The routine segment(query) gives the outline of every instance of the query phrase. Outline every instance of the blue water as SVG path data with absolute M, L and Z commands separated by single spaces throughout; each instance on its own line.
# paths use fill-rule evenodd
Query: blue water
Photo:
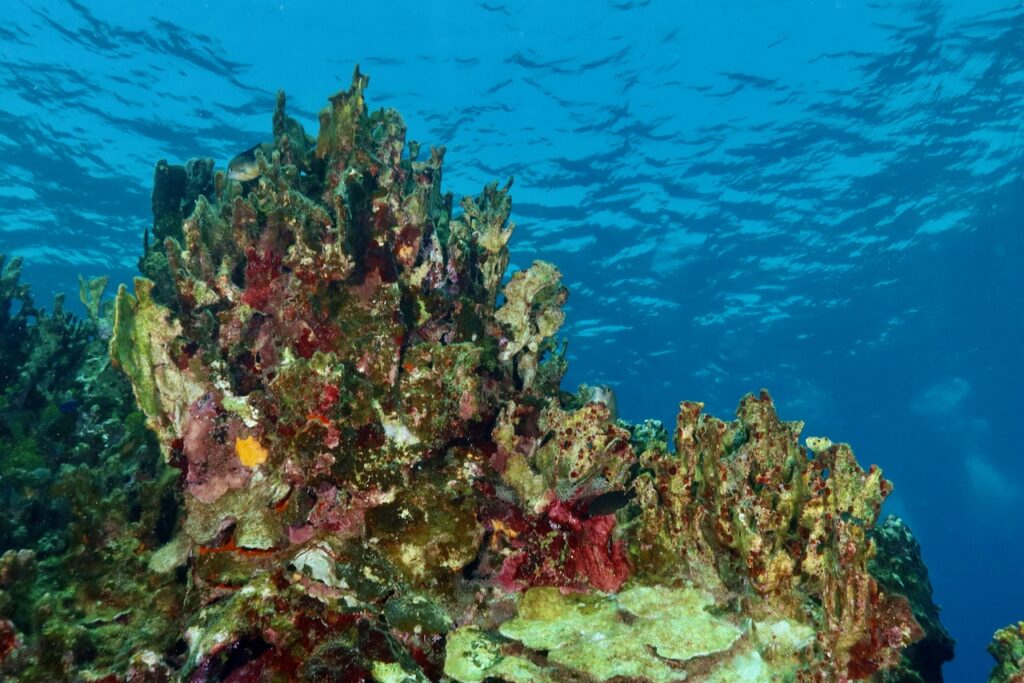
M 862 462 L 877 462 L 898 485 L 887 509 L 904 516 L 920 539 L 946 623 L 958 642 L 956 660 L 946 668 L 948 681 L 981 681 L 991 665 L 984 648 L 994 629 L 1024 617 L 1024 514 L 1024 424 L 1018 402 L 1024 389 L 1024 132 L 1024 8 L 1020 1 L 892 2 L 598 0 L 555 3 L 534 1 L 341 3 L 281 2 L 91 3 L 4 1 L 0 44 L 0 251 L 22 255 L 38 302 L 76 286 L 76 274 L 131 278 L 149 216 L 153 162 L 215 155 L 220 163 L 268 136 L 275 89 L 288 91 L 290 110 L 312 130 L 326 96 L 348 84 L 355 62 L 371 75 L 369 104 L 399 108 L 418 142 L 446 145 L 446 186 L 458 195 L 474 193 L 487 181 L 515 174 L 513 264 L 522 267 L 539 257 L 557 262 L 571 288 L 569 388 L 582 381 L 613 384 L 623 418 L 673 420 L 678 400 L 699 399 L 715 414 L 730 415 L 742 393 L 768 387 L 785 418 L 806 420 L 806 432 L 851 442 Z

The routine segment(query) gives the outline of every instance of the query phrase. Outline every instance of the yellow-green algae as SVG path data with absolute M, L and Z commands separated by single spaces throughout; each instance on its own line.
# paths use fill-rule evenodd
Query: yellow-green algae
M 515 683 L 544 682 L 553 680 L 541 667 L 522 657 L 503 654 L 501 646 L 499 642 L 476 626 L 471 625 L 457 629 L 448 635 L 444 673 L 453 679 L 465 683 L 478 683 L 486 678 L 496 678 Z
M 372 673 L 376 683 L 423 683 L 429 680 L 421 674 L 417 672 L 409 673 L 397 662 L 378 662 L 373 662 Z
M 166 454 L 168 440 L 177 434 L 183 415 L 180 406 L 187 405 L 202 396 L 202 388 L 185 374 L 178 371 L 166 359 L 171 356 L 170 348 L 182 331 L 179 323 L 170 317 L 170 311 L 153 300 L 154 283 L 144 278 L 134 278 L 135 296 L 129 294 L 125 285 L 120 286 L 116 300 L 112 335 L 109 346 L 111 359 L 132 380 L 135 396 L 140 408 L 147 416 L 147 424 L 157 434 Z
M 713 594 L 696 587 L 634 586 L 612 595 L 568 593 L 553 587 L 536 587 L 525 592 L 518 601 L 516 616 L 500 625 L 497 635 L 487 634 L 475 626 L 462 627 L 449 636 L 444 672 L 459 682 L 474 683 L 491 677 L 506 680 L 558 680 L 581 674 L 601 682 L 621 677 L 658 683 L 683 680 L 730 681 L 791 681 L 815 635 L 812 628 L 786 619 L 754 623 L 731 616 L 717 605 Z M 528 649 L 529 654 L 514 654 L 515 642 Z
M 502 635 L 519 641 L 531 649 L 548 651 L 550 660 L 574 670 L 582 671 L 600 680 L 607 680 L 616 676 L 644 676 L 655 682 L 670 681 L 680 678 L 679 670 L 665 663 L 663 658 L 679 662 L 728 650 L 742 635 L 742 631 L 733 624 L 710 614 L 705 608 L 714 604 L 709 594 L 693 589 L 672 590 L 658 587 L 635 587 L 609 597 L 589 595 L 563 595 L 558 588 L 542 587 L 528 590 L 520 603 L 517 617 L 503 624 L 499 630 Z

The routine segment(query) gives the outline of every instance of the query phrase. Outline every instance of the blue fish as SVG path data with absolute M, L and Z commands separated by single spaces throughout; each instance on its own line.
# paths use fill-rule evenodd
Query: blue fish
M 61 403 L 58 406 L 59 411 L 64 414 L 71 414 L 76 412 L 81 405 L 81 401 L 77 400 L 69 400 Z

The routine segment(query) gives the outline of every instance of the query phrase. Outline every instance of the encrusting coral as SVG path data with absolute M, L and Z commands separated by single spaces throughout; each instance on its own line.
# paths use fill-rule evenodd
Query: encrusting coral
M 154 223 L 133 292 L 122 286 L 115 302 L 109 355 L 126 376 L 167 463 L 180 471 L 181 514 L 172 539 L 145 557 L 152 582 L 185 581 L 178 646 L 136 651 L 127 680 L 248 681 L 306 680 L 603 681 L 878 681 L 924 633 L 905 598 L 872 578 L 873 528 L 890 486 L 877 468 L 861 469 L 849 448 L 816 438 L 801 446 L 801 424 L 779 421 L 768 393 L 744 397 L 732 422 L 706 416 L 700 403 L 682 403 L 670 450 L 667 431 L 657 421 L 634 425 L 619 420 L 607 389 L 561 392 L 565 346 L 557 341 L 567 295 L 555 266 L 539 261 L 507 278 L 511 183 L 490 185 L 453 216 L 451 195 L 441 192 L 443 147 L 422 158 L 395 110 L 369 111 L 363 98 L 368 79 L 356 69 L 351 88 L 330 98 L 315 139 L 286 114 L 283 93 L 273 117 L 274 141 L 254 148 L 257 178 L 234 180 L 201 159 L 182 167 L 159 162 L 155 176 Z

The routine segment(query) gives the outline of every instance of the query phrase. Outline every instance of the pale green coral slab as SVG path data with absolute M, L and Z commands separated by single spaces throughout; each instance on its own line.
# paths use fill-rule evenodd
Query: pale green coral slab
M 713 615 L 707 610 L 715 604 L 710 594 L 690 588 L 635 587 L 613 596 L 563 595 L 557 588 L 533 588 L 521 598 L 518 616 L 499 627 L 501 634 L 532 649 L 548 651 L 548 661 L 604 681 L 618 676 L 635 677 L 660 683 L 685 679 L 686 673 L 680 665 L 693 658 L 727 651 L 743 636 L 743 630 L 728 621 Z M 674 667 L 667 659 L 678 663 Z
M 404 670 L 400 664 L 395 662 L 388 663 L 382 662 L 374 662 L 372 671 L 373 677 L 378 683 L 425 683 L 428 679 L 419 673 L 410 673 Z
M 713 672 L 705 683 L 772 683 L 783 680 L 774 675 L 767 669 L 763 660 L 757 652 L 749 652 L 740 654 L 729 660 L 727 664 Z
M 152 296 L 153 282 L 143 278 L 134 278 L 136 297 L 131 296 L 124 285 L 120 286 L 115 303 L 115 317 L 113 333 L 109 346 L 111 358 L 129 378 L 140 407 L 147 417 L 148 424 L 156 432 L 167 456 L 167 444 L 180 434 L 180 426 L 188 407 L 205 393 L 206 389 L 175 365 L 170 348 L 172 341 L 181 331 L 180 323 L 172 319 L 169 310 L 155 302 Z
M 498 643 L 474 626 L 466 626 L 448 634 L 444 674 L 461 683 L 479 683 L 486 678 L 497 678 L 514 683 L 546 683 L 554 680 L 538 666 L 523 658 L 503 655 Z
M 486 637 L 480 629 L 474 626 L 468 626 L 456 630 L 449 634 L 447 640 L 444 674 L 464 683 L 477 683 L 483 680 L 502 657 L 499 645 Z
M 461 683 L 480 683 L 486 679 L 510 681 L 556 681 L 582 675 L 602 682 L 618 677 L 661 683 L 686 680 L 694 661 L 708 656 L 698 665 L 705 683 L 792 683 L 816 634 L 812 627 L 785 619 L 757 622 L 744 629 L 712 613 L 715 603 L 711 593 L 691 587 L 635 586 L 616 595 L 564 594 L 557 588 L 533 588 L 521 596 L 516 617 L 500 626 L 500 634 L 538 652 L 532 659 L 506 655 L 508 644 L 474 626 L 465 626 L 449 634 L 444 674 Z M 545 657 L 549 666 L 543 667 L 535 663 Z

